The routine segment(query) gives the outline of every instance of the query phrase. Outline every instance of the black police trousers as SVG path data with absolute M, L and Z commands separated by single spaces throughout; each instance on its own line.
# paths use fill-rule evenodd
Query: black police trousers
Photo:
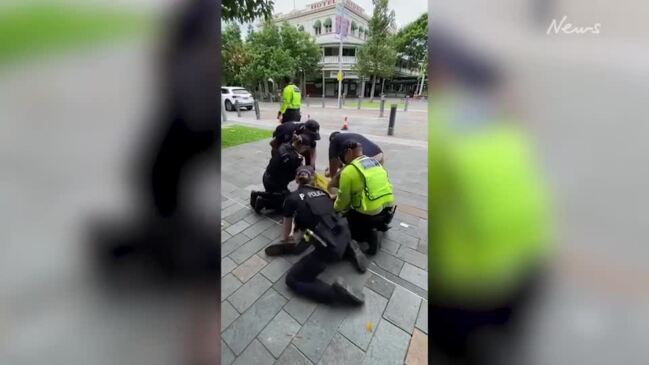
M 269 209 L 278 210 L 282 209 L 284 200 L 290 192 L 288 189 L 288 184 L 282 186 L 281 184 L 274 182 L 270 175 L 264 173 L 263 179 L 263 183 L 265 192 L 261 192 L 260 195 L 264 200 L 264 206 Z
M 321 303 L 331 303 L 336 300 L 337 294 L 331 285 L 324 282 L 316 277 L 325 270 L 328 264 L 335 262 L 333 259 L 329 259 L 317 251 L 314 251 L 305 256 L 292 267 L 288 272 L 286 278 L 286 282 L 287 286 L 297 293 Z
M 367 242 L 373 229 L 383 231 L 387 230 L 387 225 L 391 217 L 391 212 L 393 208 L 389 207 L 384 209 L 381 213 L 372 216 L 360 213 L 354 210 L 350 210 L 346 215 L 351 233 L 353 239 L 359 242 Z
M 283 115 L 282 114 L 282 118 L 281 123 L 292 122 L 300 122 L 301 118 L 301 116 L 300 109 L 287 109 Z

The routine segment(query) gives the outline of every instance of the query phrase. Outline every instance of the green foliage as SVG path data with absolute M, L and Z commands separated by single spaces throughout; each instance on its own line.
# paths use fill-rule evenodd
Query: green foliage
M 245 47 L 241 37 L 241 31 L 239 25 L 235 23 L 230 24 L 227 24 L 222 32 L 222 45 L 223 81 L 225 85 L 235 86 L 239 86 L 243 84 L 242 73 L 243 68 L 249 63 L 249 55 Z
M 128 39 L 129 36 L 146 33 L 152 24 L 153 17 L 142 13 L 134 11 L 101 6 L 68 5 L 56 3 L 32 2 L 26 2 L 10 6 L 0 7 L 0 63 L 17 62 L 33 56 L 62 51 L 72 48 L 106 42 L 116 39 Z
M 242 144 L 256 141 L 272 137 L 272 131 L 238 125 L 233 125 L 231 126 L 223 127 L 221 130 L 221 147 L 226 148 Z
M 393 75 L 396 62 L 397 56 L 393 42 L 393 37 L 390 33 L 390 29 L 394 24 L 395 18 L 394 11 L 389 11 L 388 6 L 388 0 L 373 0 L 374 6 L 373 14 L 369 22 L 369 36 L 368 40 L 363 46 L 358 49 L 357 56 L 357 62 L 354 68 L 359 75 L 369 77 L 380 77 L 387 78 Z
M 413 66 L 425 61 L 427 57 L 427 46 L 428 24 L 428 14 L 424 13 L 416 20 L 408 24 L 399 31 L 395 37 L 395 45 L 397 52 L 407 56 L 414 63 Z
M 300 31 L 287 23 L 282 24 L 281 28 L 267 21 L 260 31 L 251 34 L 245 45 L 249 59 L 246 65 L 242 68 L 241 77 L 243 85 L 253 87 L 269 78 L 279 81 L 286 76 L 292 76 L 297 77 L 302 75 L 301 70 L 308 75 L 316 72 L 319 68 L 318 64 L 321 56 L 319 48 L 308 34 Z
M 255 19 L 260 18 L 267 20 L 271 18 L 274 7 L 274 0 L 221 0 L 222 8 L 222 21 L 237 21 L 242 23 L 254 21 Z

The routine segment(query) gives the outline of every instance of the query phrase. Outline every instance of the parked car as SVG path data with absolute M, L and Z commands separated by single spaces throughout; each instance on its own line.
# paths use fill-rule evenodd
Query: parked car
M 241 109 L 252 110 L 254 103 L 254 99 L 250 92 L 244 88 L 240 87 L 221 87 L 221 93 L 222 103 L 223 103 L 227 111 L 235 111 L 235 102 L 238 101 Z

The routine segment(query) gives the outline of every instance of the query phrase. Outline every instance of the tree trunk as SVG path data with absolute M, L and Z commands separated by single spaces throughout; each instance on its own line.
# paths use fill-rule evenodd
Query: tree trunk
M 363 76 L 361 84 L 361 89 L 359 95 L 360 98 L 362 98 L 364 97 L 365 87 L 365 79 Z
M 423 89 L 426 75 L 425 72 L 422 74 L 422 78 L 421 83 L 419 88 L 419 92 L 418 95 L 421 96 L 423 92 Z
M 375 89 L 377 76 L 375 75 L 374 75 L 371 89 L 370 102 L 373 103 L 374 99 Z
M 382 78 L 381 93 L 382 96 L 384 93 L 385 78 Z
M 268 80 L 264 80 L 263 84 L 264 86 L 264 98 L 265 98 L 269 96 L 268 85 Z

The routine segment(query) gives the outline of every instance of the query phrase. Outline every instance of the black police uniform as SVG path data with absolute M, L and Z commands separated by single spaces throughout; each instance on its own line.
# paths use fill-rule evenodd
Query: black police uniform
M 295 218 L 296 230 L 311 230 L 317 238 L 312 238 L 308 241 L 314 245 L 315 250 L 298 261 L 288 272 L 286 278 L 286 283 L 291 289 L 300 294 L 322 303 L 328 303 L 346 299 L 336 289 L 334 285 L 327 284 L 316 277 L 325 270 L 328 264 L 339 261 L 344 257 L 349 257 L 356 261 L 364 259 L 355 242 L 351 242 L 351 235 L 346 220 L 338 215 L 333 208 L 333 203 L 327 192 L 311 186 L 300 186 L 297 190 L 289 195 L 284 202 L 283 215 L 288 218 Z M 364 261 L 361 265 L 368 265 Z
M 298 167 L 302 165 L 302 157 L 290 143 L 285 143 L 279 146 L 277 153 L 271 159 L 263 176 L 263 184 L 266 192 L 251 192 L 251 205 L 255 208 L 255 201 L 257 196 L 261 196 L 264 201 L 264 207 L 270 209 L 277 210 L 281 209 L 285 197 L 289 194 L 288 185 L 295 177 Z
M 363 150 L 363 154 L 370 157 L 375 156 L 383 152 L 379 146 L 362 135 L 355 133 L 339 133 L 335 135 L 329 146 L 329 159 L 336 159 L 343 152 L 345 143 L 351 140 L 355 141 L 361 144 Z

